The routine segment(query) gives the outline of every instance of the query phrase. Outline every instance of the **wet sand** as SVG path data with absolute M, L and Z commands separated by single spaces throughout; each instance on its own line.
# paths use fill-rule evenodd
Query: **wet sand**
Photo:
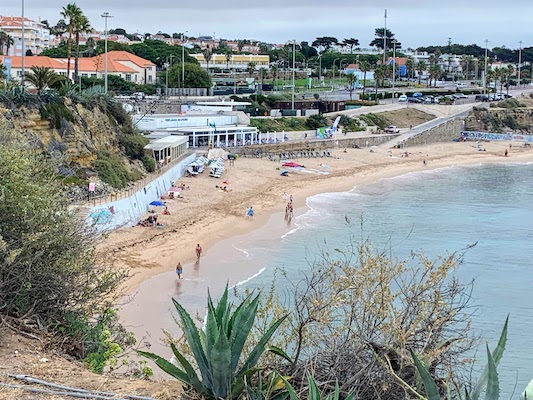
M 171 297 L 176 298 L 192 314 L 203 318 L 208 287 L 215 296 L 221 292 L 226 282 L 231 286 L 247 280 L 261 269 L 261 261 L 246 266 L 246 255 L 236 249 L 240 240 L 277 237 L 291 229 L 283 219 L 285 204 L 281 198 L 283 192 L 293 195 L 297 213 L 306 212 L 305 203 L 308 196 L 320 193 L 347 191 L 358 185 L 417 171 L 457 165 L 503 162 L 533 162 L 533 150 L 513 146 L 509 157 L 502 156 L 509 143 L 484 143 L 487 152 L 476 151 L 472 142 L 439 144 L 408 149 L 410 157 L 400 157 L 400 149 L 389 152 L 387 148 L 367 149 L 337 149 L 333 151 L 334 158 L 303 159 L 298 161 L 312 169 L 329 172 L 329 175 L 292 173 L 286 178 L 279 176 L 280 163 L 257 159 L 238 159 L 233 167 L 228 167 L 222 179 L 210 178 L 206 172 L 198 177 L 179 179 L 191 188 L 184 192 L 185 199 L 169 201 L 170 216 L 161 215 L 159 220 L 166 225 L 161 229 L 136 227 L 122 229 L 112 233 L 101 243 L 100 250 L 113 258 L 117 266 L 129 268 L 133 275 L 124 285 L 129 294 L 122 302 L 121 317 L 127 327 L 139 338 L 147 336 L 154 352 L 166 355 L 161 338 L 163 328 L 177 336 L 178 328 L 171 317 L 173 308 Z M 221 260 L 234 260 L 237 267 L 221 270 L 216 267 Z M 245 220 L 244 213 L 248 206 L 254 206 L 255 216 L 253 221 Z M 197 242 L 202 245 L 204 252 L 198 264 L 194 252 Z M 183 279 L 177 280 L 175 266 L 179 260 L 183 265 Z M 222 192 L 214 187 L 221 184 L 223 180 L 229 181 L 230 192 Z

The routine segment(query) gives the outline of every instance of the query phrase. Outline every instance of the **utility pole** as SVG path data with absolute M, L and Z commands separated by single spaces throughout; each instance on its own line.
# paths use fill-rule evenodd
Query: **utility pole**
M 292 74 L 292 110 L 294 110 L 295 94 L 295 47 L 296 41 L 294 40 L 292 41 L 293 47 L 293 58 L 292 63 L 293 61 Z
M 104 70 L 105 70 L 104 75 L 104 90 L 106 94 L 108 91 L 108 43 L 107 45 L 108 39 L 108 35 L 107 26 L 108 18 L 114 18 L 108 12 L 104 12 L 101 16 L 104 18 L 105 22 L 104 36 L 105 42 L 105 52 L 104 65 L 105 63 Z
M 26 53 L 25 46 L 25 26 L 24 5 L 24 0 L 22 0 L 22 19 L 21 23 L 22 31 L 22 48 L 21 69 L 21 84 L 24 85 L 25 77 L 25 51 Z
M 182 71 L 182 77 L 181 81 L 183 90 L 184 91 L 185 86 L 184 84 L 185 68 L 185 64 L 184 53 L 185 55 L 184 48 L 184 33 L 188 33 L 188 31 L 184 31 L 186 32 L 182 33 Z
M 383 60 L 383 66 L 387 65 L 386 64 L 387 43 L 387 9 L 385 9 L 384 18 L 384 36 L 383 41 L 384 39 L 384 46 L 383 44 L 384 49 Z
M 450 37 L 448 37 L 448 73 L 452 72 L 451 71 L 451 64 L 450 66 L 451 60 L 451 48 L 452 38 Z
M 520 45 L 519 49 L 518 68 L 518 88 L 520 88 L 521 80 L 521 72 L 522 54 L 522 41 L 519 41 L 519 45 Z
M 487 74 L 487 70 L 488 54 L 488 42 L 489 42 L 486 38 L 485 41 L 485 58 L 484 71 L 483 78 L 484 76 L 483 83 L 483 93 L 486 94 L 487 92 L 487 77 L 486 79 Z
M 393 67 L 392 86 L 392 103 L 396 102 L 395 101 L 395 85 L 396 65 L 396 39 L 394 39 L 392 40 L 393 48 Z

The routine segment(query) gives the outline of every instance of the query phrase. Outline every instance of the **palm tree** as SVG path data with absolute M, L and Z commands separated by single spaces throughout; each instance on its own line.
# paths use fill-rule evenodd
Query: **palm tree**
M 272 65 L 270 71 L 271 69 L 272 81 L 272 89 L 274 92 L 275 88 L 275 84 L 278 74 L 279 70 L 277 65 Z
M 8 34 L 6 34 L 5 44 L 6 50 L 6 55 L 9 55 L 9 51 L 12 45 L 13 46 L 14 44 L 14 40 L 12 36 Z
M 231 49 L 227 49 L 229 50 L 226 50 L 225 55 L 226 62 L 227 64 L 227 68 L 229 72 L 229 62 L 231 61 L 232 55 Z
M 431 86 L 431 81 L 433 78 L 434 82 L 434 86 L 436 87 L 437 80 L 442 73 L 441 68 L 437 63 L 434 63 L 434 64 L 430 66 L 429 72 L 430 76 L 430 84 Z
M 421 84 L 421 80 L 422 74 L 427 69 L 427 65 L 425 61 L 420 61 L 416 64 L 416 68 L 418 75 L 418 84 Z
M 513 65 L 509 65 L 507 69 L 507 80 L 506 84 L 507 94 L 509 93 L 510 81 L 511 76 L 513 76 L 515 72 L 514 66 Z
M 378 89 L 378 88 L 380 84 L 384 79 L 385 77 L 385 73 L 384 66 L 382 65 L 378 65 L 374 70 L 374 78 L 376 90 L 376 99 L 377 101 Z
M 63 11 L 60 13 L 63 18 L 68 19 L 67 32 L 68 32 L 67 47 L 67 79 L 70 79 L 70 64 L 72 44 L 72 37 L 74 33 L 77 20 L 82 13 L 81 9 L 74 3 L 70 3 L 65 7 L 63 7 Z
M 256 64 L 255 62 L 249 62 L 247 65 L 247 71 L 250 76 L 251 78 L 254 72 L 255 72 Z
M 86 52 L 89 57 L 91 57 L 94 55 L 95 51 L 96 44 L 93 38 L 91 37 L 89 37 L 86 42 Z
M 79 50 L 80 34 L 90 32 L 91 28 L 90 23 L 87 17 L 82 13 L 77 15 L 74 21 L 75 23 L 74 29 L 75 37 L 76 49 L 74 71 L 74 82 L 78 82 L 78 72 L 79 63 L 78 65 L 80 51 Z
M 25 80 L 30 83 L 36 88 L 39 93 L 44 90 L 48 88 L 59 81 L 63 78 L 52 70 L 51 68 L 45 67 L 35 67 L 34 65 L 29 73 L 25 75 Z
M 208 74 L 209 72 L 209 63 L 212 57 L 212 52 L 209 48 L 209 45 L 202 53 L 206 62 L 206 66 Z
M 356 77 L 354 73 L 349 73 L 347 77 L 348 87 L 350 95 L 350 100 L 352 100 L 352 94 L 354 90 L 354 85 L 356 81 Z
M 414 77 L 415 63 L 415 62 L 412 56 L 408 56 L 406 62 L 407 75 L 409 78 L 413 78 Z
M 362 96 L 364 97 L 366 85 L 366 76 L 367 72 L 371 69 L 371 65 L 369 62 L 365 60 L 366 61 L 361 61 L 359 64 L 359 68 L 363 73 L 363 85 Z

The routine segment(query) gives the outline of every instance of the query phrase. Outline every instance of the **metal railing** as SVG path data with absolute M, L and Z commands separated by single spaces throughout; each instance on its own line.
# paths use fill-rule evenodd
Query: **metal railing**
M 154 172 L 149 174 L 142 179 L 132 183 L 126 188 L 112 193 L 96 196 L 91 196 L 91 192 L 89 192 L 89 198 L 85 200 L 73 201 L 71 205 L 91 207 L 131 197 L 135 193 L 145 187 L 182 161 L 195 152 L 189 150 L 174 160 L 166 164 L 159 168 Z

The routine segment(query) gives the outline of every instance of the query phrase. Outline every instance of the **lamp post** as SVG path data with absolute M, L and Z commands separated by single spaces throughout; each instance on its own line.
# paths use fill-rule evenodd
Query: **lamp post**
M 107 44 L 108 36 L 107 26 L 108 18 L 114 18 L 108 12 L 104 12 L 101 16 L 104 18 L 105 22 L 104 36 L 105 42 L 105 49 L 104 70 L 104 90 L 106 94 L 108 91 L 108 48 Z
M 165 64 L 166 70 L 165 89 L 165 94 L 167 98 L 169 97 L 168 94 L 168 71 L 170 67 L 171 69 L 172 63 L 172 58 L 175 56 L 172 54 L 170 54 L 168 58 L 167 56 L 167 61 Z M 170 58 L 170 63 L 169 61 Z
M 487 84 L 486 80 L 487 72 L 488 46 L 488 42 L 489 42 L 486 38 L 485 43 L 485 56 L 483 80 L 483 93 L 486 94 L 487 88 Z
M 24 5 L 24 0 L 22 0 L 22 6 L 21 13 L 22 19 L 21 24 L 22 30 L 21 35 L 22 33 L 22 49 L 21 68 L 21 84 L 24 85 L 25 75 L 25 36 Z
M 386 62 L 387 44 L 387 9 L 385 9 L 384 18 L 384 34 L 383 41 L 384 41 L 383 45 L 384 49 L 383 58 L 383 66 L 385 66 Z
M 335 59 L 334 60 L 332 66 L 332 71 L 331 69 L 332 75 L 332 83 L 331 81 L 332 88 L 332 92 L 334 89 L 334 84 L 335 72 L 334 70 L 336 61 L 340 59 L 341 58 L 337 58 Z
M 294 39 L 292 42 L 293 47 L 292 62 L 292 101 L 291 105 L 293 111 L 294 110 L 295 94 L 295 46 L 296 42 Z
M 322 74 L 321 61 L 322 56 L 321 54 L 318 56 L 319 60 L 319 85 L 321 85 L 322 79 L 321 80 L 322 75 L 320 74 Z
M 521 72 L 522 54 L 522 41 L 519 41 L 520 46 L 519 49 L 518 68 L 518 88 L 520 88 L 521 80 Z
M 181 80 L 183 91 L 185 87 L 184 83 L 185 69 L 185 65 L 184 53 L 185 55 L 184 48 L 184 34 L 187 33 L 188 33 L 188 31 L 184 31 L 186 32 L 182 33 L 182 61 L 181 59 L 182 65 L 182 78 Z
M 392 87 L 392 103 L 396 102 L 395 101 L 395 85 L 396 65 L 396 39 L 394 39 L 392 40 L 393 48 L 393 60 Z

